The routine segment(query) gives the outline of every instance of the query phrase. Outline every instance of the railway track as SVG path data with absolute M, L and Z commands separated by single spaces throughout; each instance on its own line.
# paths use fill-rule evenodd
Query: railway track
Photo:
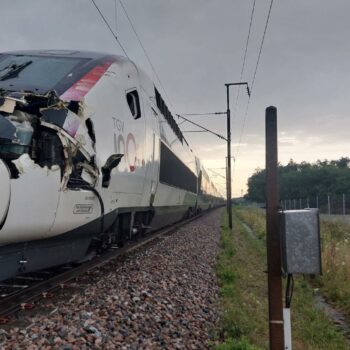
M 91 260 L 76 266 L 61 267 L 49 270 L 40 271 L 33 273 L 20 275 L 13 279 L 0 284 L 0 324 L 5 324 L 11 321 L 11 316 L 21 310 L 34 308 L 37 302 L 43 299 L 50 297 L 56 291 L 67 287 L 71 281 L 88 272 L 100 267 L 117 258 L 123 256 L 147 245 L 155 242 L 163 236 L 170 234 L 174 232 L 183 226 L 202 217 L 206 213 L 201 213 L 196 216 L 160 230 L 150 233 L 144 237 L 135 242 L 128 242 L 123 248 L 112 248 L 101 255 L 95 257 Z

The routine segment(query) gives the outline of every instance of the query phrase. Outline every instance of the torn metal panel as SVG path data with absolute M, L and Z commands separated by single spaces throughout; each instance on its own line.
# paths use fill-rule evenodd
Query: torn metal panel
M 53 124 L 66 131 L 70 136 L 76 140 L 78 147 L 82 147 L 88 153 L 90 157 L 95 154 L 94 147 L 94 142 L 89 135 L 89 131 L 86 125 L 84 125 L 82 118 L 68 109 L 46 109 L 41 111 L 42 119 L 45 123 L 41 123 L 49 128 L 48 123 Z
M 84 102 L 63 102 L 53 90 L 44 95 L 29 93 L 17 93 L 13 96 L 1 97 L 0 106 L 9 113 L 0 114 L 0 158 L 4 158 L 11 171 L 11 178 L 17 179 L 25 173 L 25 169 L 40 167 L 47 172 L 61 169 L 61 179 L 60 189 L 65 190 L 69 187 L 75 190 L 97 185 L 99 171 L 94 161 L 95 151 L 95 137 L 92 122 L 87 120 L 84 116 Z
M 69 148 L 69 143 L 67 139 L 63 136 L 59 134 L 59 137 L 62 143 L 65 157 L 67 160 L 63 175 L 62 174 L 62 179 L 60 187 L 60 190 L 63 190 L 67 188 L 67 186 L 70 176 L 71 175 L 73 170 L 72 163 L 71 154 Z
M 9 201 L 1 201 L 0 218 L 4 223 L 2 231 L 5 235 L 0 237 L 0 245 L 5 243 L 5 239 L 10 235 L 13 242 L 24 240 L 28 225 L 35 231 L 30 239 L 39 239 L 52 236 L 60 233 L 62 229 L 62 217 L 55 222 L 56 213 L 75 217 L 66 228 L 75 227 L 96 218 L 100 214 L 94 209 L 99 207 L 95 188 L 98 184 L 99 176 L 99 170 L 95 162 L 95 136 L 92 121 L 85 117 L 85 106 L 83 101 L 77 102 L 73 101 L 65 102 L 60 99 L 55 92 L 51 91 L 44 95 L 22 92 L 6 92 L 9 96 L 2 96 L 0 92 L 0 187 L 2 200 L 10 191 L 10 183 L 13 194 L 10 194 L 17 206 L 8 205 Z M 74 214 L 73 209 L 67 206 L 68 202 L 73 205 L 78 199 L 79 205 L 87 202 L 86 198 L 90 198 L 87 204 L 92 208 L 90 215 L 78 216 Z M 38 189 L 45 192 L 45 200 L 39 202 L 33 200 L 37 194 Z M 46 218 L 38 220 L 39 213 Z M 6 174 L 8 181 L 3 180 Z
M 14 110 L 16 105 L 16 101 L 12 99 L 6 98 L 1 98 L 0 101 L 0 112 L 11 113 L 13 113 Z
M 68 113 L 66 117 L 65 122 L 63 126 L 63 129 L 67 131 L 71 136 L 76 138 L 76 135 L 78 130 L 81 125 L 81 120 L 77 115 L 70 111 L 68 111 Z
M 50 123 L 45 122 L 41 122 L 41 125 L 46 126 L 46 127 L 54 130 L 57 131 L 58 134 L 66 138 L 74 145 L 75 145 L 84 156 L 86 159 L 90 161 L 92 156 L 86 151 L 79 141 L 74 138 L 70 135 L 65 130 L 58 127 L 57 126 Z
M 97 168 L 90 165 L 86 163 L 78 163 L 78 167 L 82 168 L 81 178 L 92 186 L 95 187 L 96 183 L 97 184 L 99 173 Z
M 18 170 L 21 175 L 30 169 L 33 169 L 37 167 L 39 167 L 39 165 L 34 162 L 29 156 L 27 153 L 23 154 L 17 159 L 12 161 L 13 165 L 14 163 L 15 165 Z
M 45 122 L 51 123 L 63 129 L 68 132 L 74 138 L 81 124 L 81 119 L 74 113 L 67 109 L 53 109 L 49 109 L 41 110 L 42 118 Z
M 93 161 L 95 153 L 94 146 L 94 139 L 90 137 L 90 132 L 85 122 L 84 124 L 84 118 L 66 108 L 48 108 L 46 109 L 41 109 L 41 116 L 40 125 L 56 131 L 61 141 L 63 148 L 63 152 L 66 160 L 62 175 L 61 190 L 66 190 L 68 187 L 73 189 L 86 188 L 87 185 L 95 187 L 98 180 L 99 171 Z M 73 104 L 73 107 L 77 107 L 80 112 L 82 107 L 80 104 L 76 105 Z
M 54 124 L 62 128 L 65 122 L 68 113 L 68 109 L 44 109 L 46 110 L 41 110 L 42 118 L 42 120 L 46 121 L 46 122 Z

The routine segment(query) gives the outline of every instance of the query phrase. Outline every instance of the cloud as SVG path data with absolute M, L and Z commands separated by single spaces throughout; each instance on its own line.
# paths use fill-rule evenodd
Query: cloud
M 285 162 L 289 156 L 301 161 L 348 156 L 350 123 L 348 96 L 348 84 L 350 72 L 350 28 L 348 21 L 350 2 L 341 0 L 296 0 L 292 2 L 275 1 L 247 116 L 244 120 L 247 101 L 245 92 L 242 88 L 236 105 L 238 88 L 232 88 L 231 95 L 233 155 L 239 150 L 235 168 L 234 191 L 239 192 L 245 185 L 248 176 L 258 167 L 264 167 L 265 127 L 265 108 L 270 105 L 276 105 L 278 109 L 278 128 L 280 132 L 280 159 Z M 186 113 L 226 111 L 225 83 L 239 81 L 252 1 L 221 0 L 220 4 L 210 0 L 151 0 L 147 1 L 129 0 L 124 2 L 142 41 L 174 106 L 173 111 Z M 118 53 L 122 52 L 108 31 L 89 0 L 38 0 L 29 2 L 17 0 L 3 0 L 1 9 L 0 42 L 2 50 L 57 48 L 80 49 Z M 119 5 L 116 24 L 114 14 L 114 0 L 96 0 L 113 28 L 118 27 L 118 37 L 132 59 L 157 81 Z M 243 79 L 251 83 L 268 8 L 268 1 L 257 2 Z M 187 134 L 192 147 L 210 166 L 225 164 L 226 143 L 211 135 L 199 135 Z M 192 119 L 197 122 L 226 136 L 226 115 Z

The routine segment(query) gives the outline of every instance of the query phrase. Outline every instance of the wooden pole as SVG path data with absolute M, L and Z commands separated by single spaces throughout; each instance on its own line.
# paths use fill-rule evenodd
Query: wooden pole
M 282 293 L 281 255 L 280 250 L 280 241 L 278 211 L 278 179 L 277 168 L 278 164 L 277 139 L 277 108 L 271 106 L 266 109 L 266 214 L 267 236 L 267 253 L 268 275 L 269 322 L 270 350 L 284 350 L 283 304 Z

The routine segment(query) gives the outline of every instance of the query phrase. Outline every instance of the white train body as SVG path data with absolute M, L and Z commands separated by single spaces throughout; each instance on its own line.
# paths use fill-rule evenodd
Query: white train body
M 97 247 L 121 242 L 135 235 L 173 223 L 200 210 L 217 205 L 222 200 L 200 162 L 193 153 L 152 81 L 132 62 L 122 57 L 96 53 L 57 51 L 38 52 L 11 52 L 0 55 L 0 280 L 11 277 L 22 271 L 31 271 L 83 259 L 86 254 Z

